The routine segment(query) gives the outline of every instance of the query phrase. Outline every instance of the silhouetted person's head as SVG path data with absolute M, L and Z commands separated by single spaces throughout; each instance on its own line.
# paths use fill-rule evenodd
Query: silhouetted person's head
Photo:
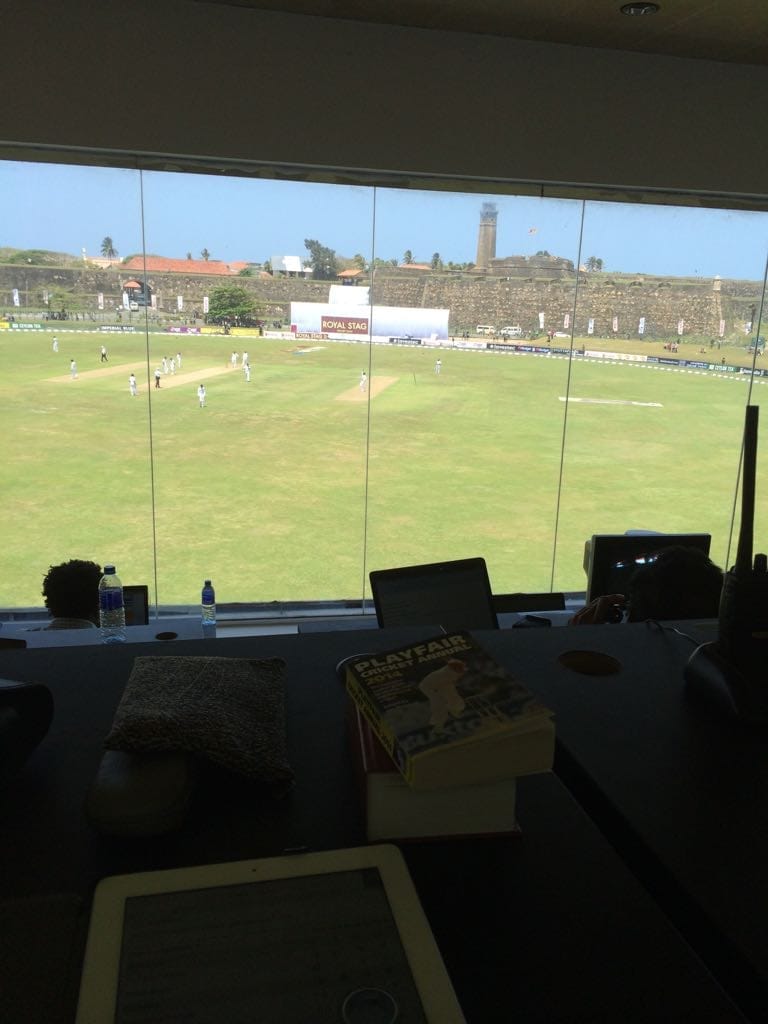
M 98 588 L 102 572 L 99 565 L 91 561 L 74 559 L 59 565 L 51 566 L 43 581 L 42 592 L 46 607 L 54 618 L 73 618 L 86 619 L 98 624 L 99 617 L 98 610 L 99 605 Z
M 694 618 L 714 618 L 718 616 L 723 573 L 701 550 L 693 547 L 675 546 L 660 550 L 654 560 L 636 571 L 631 578 L 628 589 L 628 620 L 641 621 L 649 618 L 662 620 Z

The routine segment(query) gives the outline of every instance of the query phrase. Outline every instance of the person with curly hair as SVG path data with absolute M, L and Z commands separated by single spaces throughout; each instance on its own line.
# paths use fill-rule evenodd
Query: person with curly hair
M 53 618 L 45 629 L 62 629 L 95 628 L 99 621 L 99 594 L 98 589 L 102 571 L 99 565 L 91 561 L 73 559 L 55 566 L 51 566 L 43 580 L 42 592 L 46 607 Z

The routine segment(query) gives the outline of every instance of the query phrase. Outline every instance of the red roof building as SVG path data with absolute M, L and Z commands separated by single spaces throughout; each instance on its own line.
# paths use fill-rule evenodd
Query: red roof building
M 155 256 L 133 256 L 122 264 L 122 268 L 128 271 L 154 273 L 171 273 L 196 275 L 234 276 L 250 265 L 245 261 L 236 261 L 228 264 L 218 260 L 177 259 Z

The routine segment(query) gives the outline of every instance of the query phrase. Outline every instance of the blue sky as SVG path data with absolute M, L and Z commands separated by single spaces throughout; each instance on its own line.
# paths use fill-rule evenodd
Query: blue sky
M 217 259 L 263 261 L 278 253 L 307 257 L 304 238 L 314 238 L 346 258 L 359 253 L 400 260 L 408 249 L 417 262 L 429 262 L 436 251 L 445 262 L 475 261 L 480 208 L 487 199 L 498 206 L 497 257 L 543 251 L 577 260 L 583 204 L 579 201 L 313 184 L 228 177 L 28 163 L 0 162 L 0 245 L 98 255 L 103 237 L 110 236 L 121 256 L 142 251 L 142 206 L 147 252 L 181 258 L 189 252 L 197 258 L 204 247 Z M 667 275 L 763 279 L 768 249 L 768 213 L 586 202 L 580 260 L 592 255 L 602 259 L 606 270 Z

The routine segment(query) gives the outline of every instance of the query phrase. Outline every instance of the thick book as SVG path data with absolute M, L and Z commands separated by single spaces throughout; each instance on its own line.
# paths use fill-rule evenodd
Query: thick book
M 347 691 L 365 716 L 388 755 L 414 790 L 493 782 L 552 768 L 555 731 L 551 713 L 510 673 L 486 652 L 467 631 L 460 631 L 385 652 L 348 658 L 342 663 Z
M 515 777 L 491 783 L 417 791 L 408 785 L 378 740 L 357 705 L 350 699 L 347 710 L 348 736 L 355 769 L 356 779 L 363 803 L 367 839 L 371 842 L 385 840 L 407 841 L 516 834 L 520 832 L 515 816 L 516 782 Z

